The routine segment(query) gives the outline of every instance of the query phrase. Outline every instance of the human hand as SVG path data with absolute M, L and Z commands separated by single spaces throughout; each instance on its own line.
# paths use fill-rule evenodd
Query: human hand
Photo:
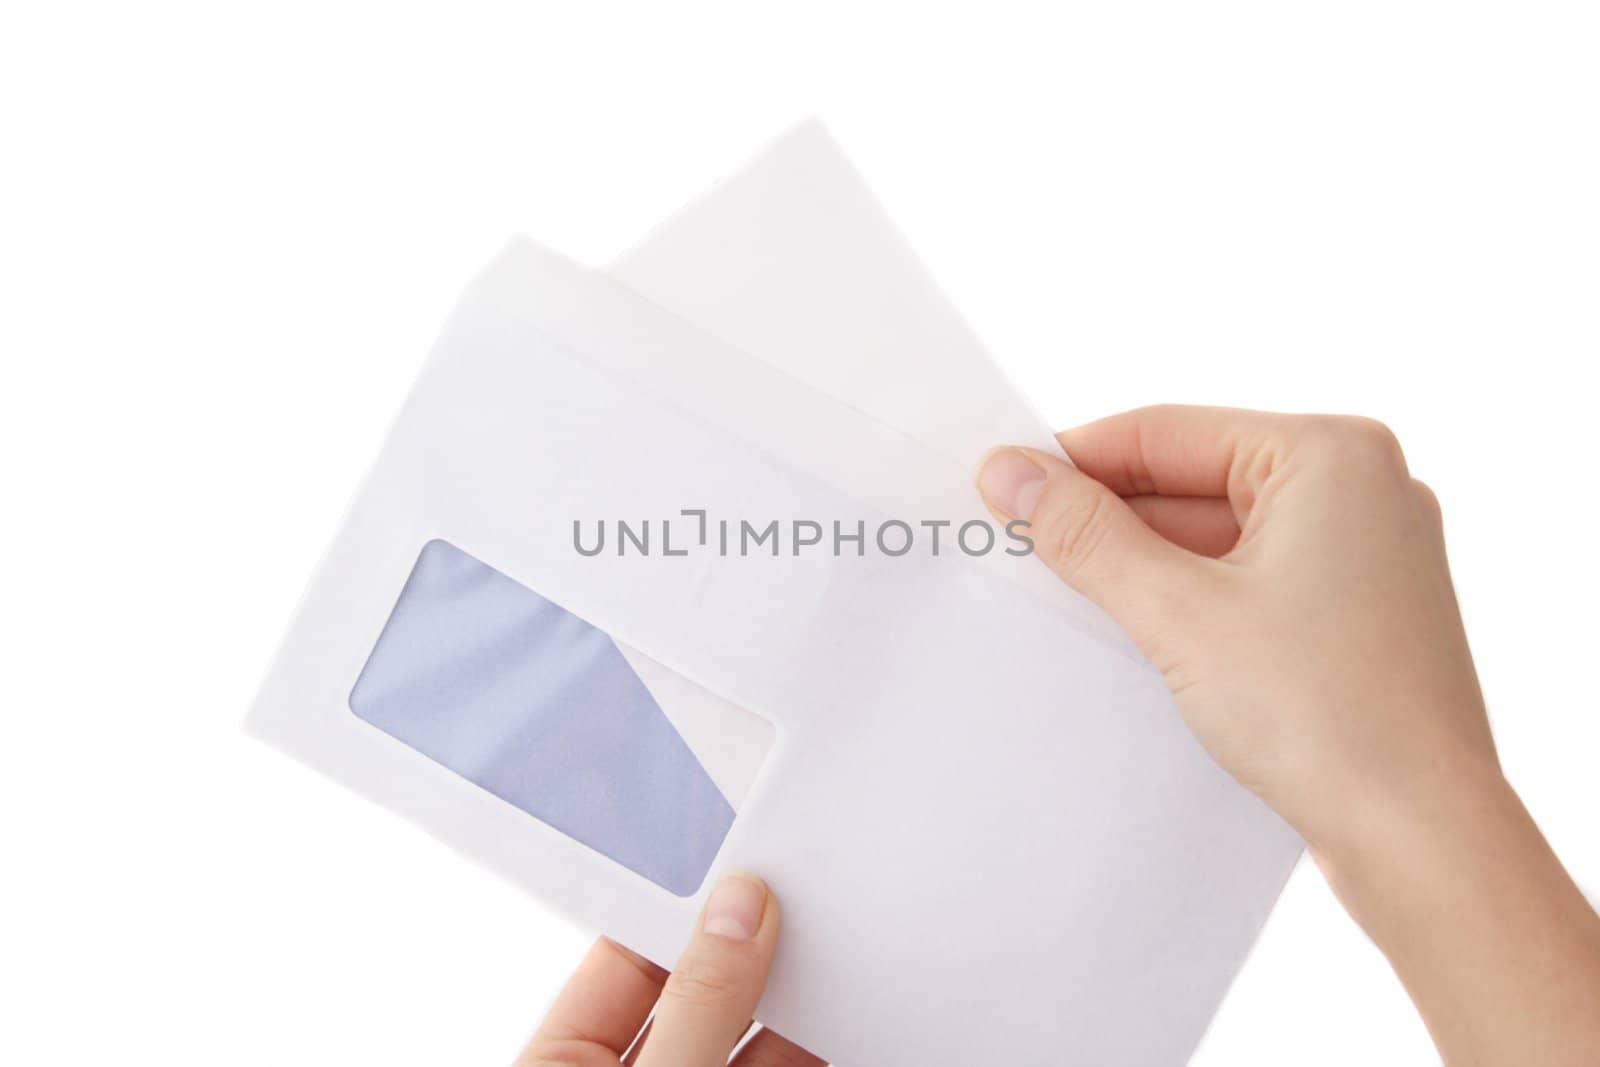
M 1279 415 L 1219 409 L 1160 407 L 1119 415 L 1058 436 L 1076 466 L 1028 448 L 999 450 L 984 464 L 979 489 L 1000 518 L 1030 520 L 1036 554 L 1062 578 L 1110 612 L 1162 673 L 1186 722 L 1216 760 L 1300 831 L 1345 905 L 1389 958 L 1449 1063 L 1600 1064 L 1600 920 L 1581 895 L 1502 776 L 1446 563 L 1439 507 L 1430 491 L 1412 478 L 1394 435 L 1370 420 Z
M 762 882 L 744 875 L 728 875 L 717 885 L 700 917 L 695 934 L 671 974 L 604 937 L 591 948 L 516 1063 L 516 1067 L 682 1067 L 722 1067 L 751 1024 L 773 958 L 779 926 L 779 905 Z M 736 1067 L 823 1067 L 823 1062 L 770 1030 L 762 1030 L 746 1043 L 732 1063 Z M 641 1035 L 653 1007 L 655 1015 Z
M 1043 453 L 1018 448 L 993 455 L 980 483 L 991 506 L 1006 517 L 1030 520 L 1037 555 L 1066 581 L 1109 610 L 1164 675 L 1187 722 L 1218 762 L 1298 828 L 1313 848 L 1336 850 L 1344 830 L 1377 819 L 1401 792 L 1425 789 L 1455 775 L 1491 779 L 1499 774 L 1496 756 L 1446 564 L 1439 509 L 1431 493 L 1411 477 L 1396 439 L 1377 423 L 1357 419 L 1288 416 L 1218 409 L 1163 407 L 1118 416 L 1059 435 L 1078 468 Z

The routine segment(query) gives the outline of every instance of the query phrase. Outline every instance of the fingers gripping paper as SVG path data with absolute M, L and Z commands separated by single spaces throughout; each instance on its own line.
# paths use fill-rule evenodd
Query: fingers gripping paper
M 577 554 L 572 520 L 676 515 L 686 507 L 726 516 L 804 516 L 822 523 L 975 516 L 969 456 L 926 413 L 914 427 L 872 399 L 830 396 L 849 382 L 810 380 L 785 355 L 756 360 L 622 287 L 527 246 L 515 246 L 478 282 L 457 311 L 314 582 L 251 717 L 253 729 L 416 821 L 574 917 L 670 964 L 715 873 L 741 867 L 764 874 L 785 902 L 785 935 L 760 1018 L 839 1063 L 1177 1063 L 1192 1049 L 1299 851 L 1290 831 L 1213 765 L 1182 725 L 1160 680 L 1092 609 L 1000 560 L 946 556 Z M 509 669 L 461 670 L 479 648 L 446 620 L 460 590 L 503 583 L 505 613 L 535 627 Z M 703 741 L 746 728 L 760 765 L 735 775 Z M 915 298 L 873 325 L 887 339 L 915 309 L 943 305 L 919 275 L 903 288 Z M 621 754 L 591 781 L 555 756 L 612 751 Z M 512 772 L 470 744 L 491 727 L 510 739 Z M 597 812 L 544 788 L 564 778 L 608 800 Z M 631 759 L 668 783 L 654 801 L 632 790 Z M 626 829 L 655 826 L 683 852 L 652 854 Z M 407 670 L 420 661 L 426 685 L 449 683 L 436 701 L 408 693 Z M 882 232 L 839 254 L 875 255 L 894 235 Z M 717 792 L 738 812 L 719 845 Z M 569 624 L 589 659 L 561 655 Z M 684 748 L 660 731 L 661 715 L 679 728 Z M 596 682 L 563 688 L 564 669 Z M 610 724 L 623 724 L 639 738 L 619 743 Z

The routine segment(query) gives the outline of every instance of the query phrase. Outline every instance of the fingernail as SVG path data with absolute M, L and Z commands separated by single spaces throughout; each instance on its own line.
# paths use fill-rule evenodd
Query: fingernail
M 1023 453 L 1014 449 L 1003 449 L 992 454 L 983 466 L 978 479 L 979 490 L 991 505 L 1003 513 L 1021 520 L 1030 520 L 1046 483 L 1047 473 Z
M 747 941 L 754 937 L 760 927 L 766 904 L 767 893 L 764 884 L 745 876 L 729 875 L 721 879 L 707 902 L 702 928 L 705 933 L 738 941 Z

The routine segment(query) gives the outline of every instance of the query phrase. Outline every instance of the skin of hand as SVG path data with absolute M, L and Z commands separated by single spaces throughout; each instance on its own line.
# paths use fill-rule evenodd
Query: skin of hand
M 723 876 L 708 899 L 687 947 L 671 974 L 606 938 L 596 942 L 560 994 L 514 1067 L 722 1067 L 751 1026 L 751 1017 L 763 991 L 774 954 L 779 927 L 779 907 L 775 898 L 761 880 L 740 873 Z M 824 1067 L 824 1063 L 771 1030 L 761 1030 L 744 1043 L 732 1067 Z
M 1028 520 L 1039 559 L 1113 616 L 1164 676 L 1188 725 L 1218 763 L 1300 831 L 1343 903 L 1389 958 L 1449 1064 L 1600 1064 L 1600 923 L 1502 776 L 1450 578 L 1438 502 L 1411 474 L 1393 434 L 1371 420 L 1166 406 L 1127 413 L 1058 435 L 1073 464 L 1032 449 L 1004 448 L 987 457 L 978 488 L 998 518 Z

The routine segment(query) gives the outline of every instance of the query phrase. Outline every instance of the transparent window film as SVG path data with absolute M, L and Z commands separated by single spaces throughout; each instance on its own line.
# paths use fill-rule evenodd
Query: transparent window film
M 609 635 L 445 541 L 426 543 L 348 700 L 355 715 L 525 812 L 676 895 L 690 895 L 699 888 L 734 818 L 734 802 L 770 748 L 774 732 L 770 722 L 731 706 L 659 666 L 643 671 L 679 712 L 672 718 L 635 668 L 649 663 L 636 654 L 624 655 Z M 700 742 L 715 747 L 721 789 L 673 720 L 692 725 Z

